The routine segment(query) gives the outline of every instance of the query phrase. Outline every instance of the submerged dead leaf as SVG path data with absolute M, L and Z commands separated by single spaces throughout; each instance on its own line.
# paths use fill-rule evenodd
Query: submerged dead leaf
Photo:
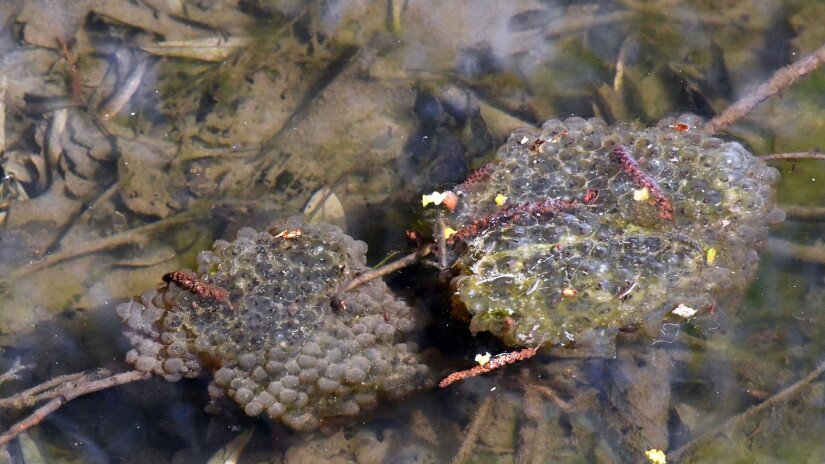
M 252 436 L 254 429 L 248 429 L 229 442 L 214 453 L 207 462 L 207 464 L 236 464 L 238 461 L 240 456 L 248 444 Z
M 346 230 L 346 220 L 343 205 L 335 194 L 329 187 L 323 187 L 314 193 L 308 202 L 303 212 L 310 224 L 325 222 L 333 224 L 339 227 L 343 230 Z
M 141 46 L 141 49 L 156 56 L 186 58 L 212 62 L 219 62 L 224 60 L 233 53 L 249 44 L 252 39 L 248 37 L 215 37 L 211 38 L 203 38 L 187 40 L 176 40 L 157 42 Z

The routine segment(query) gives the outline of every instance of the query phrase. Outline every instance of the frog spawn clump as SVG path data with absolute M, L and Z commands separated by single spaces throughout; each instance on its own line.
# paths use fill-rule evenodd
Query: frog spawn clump
M 370 280 L 346 292 L 339 290 L 353 278 L 368 270 L 365 264 L 366 245 L 343 234 L 338 228 L 327 225 L 302 225 L 294 218 L 280 227 L 287 232 L 279 236 L 242 228 L 234 242 L 217 241 L 212 249 L 198 255 L 199 275 L 195 276 L 201 288 L 221 289 L 229 298 L 214 298 L 215 292 L 194 291 L 173 281 L 160 289 L 144 293 L 138 300 L 118 305 L 117 312 L 127 326 L 126 334 L 134 348 L 127 353 L 127 362 L 140 371 L 151 372 L 172 381 L 213 371 L 213 379 L 208 389 L 213 401 L 230 396 L 251 416 L 265 415 L 298 430 L 313 430 L 325 419 L 354 415 L 373 406 L 381 396 L 397 398 L 432 384 L 433 379 L 415 344 L 405 340 L 414 327 L 413 310 L 395 297 L 380 279 Z
M 469 312 L 473 332 L 491 331 L 510 345 L 567 344 L 578 336 L 650 321 L 659 321 L 680 305 L 697 310 L 711 309 L 739 296 L 754 274 L 758 259 L 756 247 L 766 237 L 768 224 L 782 221 L 783 213 L 774 207 L 774 188 L 780 173 L 749 153 L 740 145 L 700 134 L 701 118 L 686 114 L 676 119 L 666 119 L 651 129 L 628 123 L 609 128 L 602 120 L 575 118 L 545 121 L 540 131 L 525 129 L 513 133 L 485 171 L 457 187 L 458 207 L 446 217 L 446 226 L 459 231 L 450 241 L 456 245 L 458 274 L 453 283 L 459 305 Z M 631 173 L 618 155 L 625 149 L 643 173 Z M 640 175 L 649 180 L 650 189 L 639 183 Z

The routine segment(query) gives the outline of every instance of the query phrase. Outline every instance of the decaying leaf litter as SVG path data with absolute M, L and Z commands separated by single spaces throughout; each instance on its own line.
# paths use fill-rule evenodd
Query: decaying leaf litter
M 350 234 L 369 243 L 377 261 L 390 250 L 403 248 L 403 234 L 421 191 L 460 182 L 470 170 L 483 164 L 506 130 L 557 115 L 597 115 L 606 119 L 654 121 L 669 113 L 690 111 L 711 117 L 767 79 L 775 69 L 819 48 L 825 34 L 813 19 L 821 5 L 744 3 L 723 13 L 692 4 L 519 5 L 509 11 L 479 7 L 433 18 L 426 5 L 344 2 L 297 8 L 283 5 L 129 3 L 104 1 L 73 4 L 70 11 L 48 11 L 40 1 L 3 6 L 5 99 L 3 233 L 3 334 L 15 334 L 43 321 L 28 337 L 5 336 L 9 366 L 19 355 L 39 379 L 121 360 L 116 321 L 105 313 L 112 303 L 156 286 L 162 274 L 191 264 L 193 255 L 222 233 L 303 210 L 315 192 L 329 186 L 346 211 Z M 667 326 L 655 342 L 633 334 L 620 334 L 618 357 L 574 359 L 576 352 L 553 353 L 565 359 L 545 363 L 545 357 L 499 376 L 458 385 L 457 390 L 426 396 L 420 409 L 403 404 L 404 425 L 388 426 L 378 421 L 333 435 L 292 435 L 270 428 L 285 446 L 274 457 L 252 445 L 249 459 L 295 462 L 343 457 L 358 462 L 380 462 L 367 448 L 422 461 L 421 446 L 439 451 L 429 459 L 447 459 L 464 443 L 456 459 L 532 462 L 584 455 L 596 460 L 642 460 L 647 448 L 676 450 L 723 419 L 766 400 L 810 371 L 821 356 L 815 306 L 795 303 L 816 300 L 821 272 L 813 266 L 777 274 L 764 270 L 742 309 L 720 308 L 714 320 Z M 94 428 L 96 413 L 67 405 L 69 422 L 54 419 L 50 435 L 35 430 L 29 435 L 59 451 L 62 437 L 81 437 L 87 458 L 98 451 L 132 458 L 205 456 L 211 442 L 195 388 L 153 386 L 168 392 L 165 405 L 195 405 L 188 418 L 163 416 L 161 403 L 134 396 L 138 385 L 114 392 L 119 410 L 166 417 L 155 430 L 132 433 L 121 423 Z M 786 460 L 816 452 L 818 381 L 794 403 L 768 403 L 776 417 L 757 413 L 740 420 L 728 439 L 712 437 L 692 453 L 697 461 L 780 453 Z M 729 129 L 758 153 L 802 152 L 820 147 L 821 70 L 784 90 Z M 815 207 L 820 164 L 804 161 L 781 161 L 780 202 Z M 812 246 L 819 223 L 781 226 L 761 269 L 788 267 L 781 253 L 812 257 L 786 244 Z M 462 357 L 504 349 L 484 339 L 448 349 L 460 367 Z M 74 350 L 87 356 L 56 360 L 49 347 Z M 126 444 L 113 444 L 101 430 L 125 430 Z M 181 419 L 201 424 L 200 434 L 185 434 Z M 142 456 L 131 452 L 151 437 L 156 444 Z M 559 440 L 535 442 L 536 431 L 547 431 Z M 420 303 L 444 312 L 444 304 L 419 298 Z M 306 153 L 314 153 L 319 168 L 306 164 Z M 475 416 L 466 441 L 461 429 Z M 434 414 L 445 407 L 456 414 Z

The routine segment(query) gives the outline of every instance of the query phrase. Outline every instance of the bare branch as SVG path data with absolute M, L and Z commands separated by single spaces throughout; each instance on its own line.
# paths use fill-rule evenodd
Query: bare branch
M 429 244 L 422 247 L 416 251 L 404 257 L 359 276 L 351 280 L 343 289 L 344 292 L 349 291 L 358 286 L 366 282 L 386 275 L 410 265 L 418 261 L 429 254 L 432 250 L 432 245 Z
M 760 158 L 766 161 L 787 160 L 825 160 L 825 154 L 824 154 L 818 150 L 813 150 L 806 152 L 802 152 L 782 153 L 760 156 Z
M 668 454 L 668 458 L 674 460 L 678 460 L 683 456 L 690 454 L 706 441 L 726 432 L 734 429 L 746 420 L 758 414 L 766 409 L 776 406 L 791 399 L 800 393 L 804 388 L 817 379 L 825 372 L 825 362 L 823 362 L 807 375 L 795 383 L 782 390 L 762 403 L 758 404 L 731 418 L 709 432 L 694 439 L 690 442 L 677 449 L 673 452 Z
M 451 462 L 453 464 L 460 464 L 466 462 L 474 450 L 479 435 L 483 427 L 487 422 L 493 407 L 493 398 L 489 396 L 484 398 L 477 410 L 474 416 L 459 450 Z
M 80 396 L 132 382 L 150 378 L 152 374 L 135 370 L 90 380 L 86 377 L 79 382 L 69 381 L 57 386 L 54 385 L 55 380 L 68 377 L 64 376 L 49 381 L 31 390 L 39 389 L 39 391 L 47 390 L 51 387 L 44 388 L 43 385 L 49 385 L 54 386 L 50 401 L 36 410 L 32 414 L 15 424 L 8 430 L 0 436 L 0 447 L 4 447 L 21 433 L 38 424 L 47 416 L 69 401 Z M 75 375 L 85 376 L 88 374 L 80 373 Z
M 784 205 L 780 205 L 781 209 L 786 213 L 786 220 L 793 220 L 805 222 L 814 222 L 825 221 L 825 207 L 808 207 Z
M 776 254 L 811 263 L 825 265 L 825 247 L 810 245 L 800 245 L 782 239 L 774 238 L 770 238 L 767 243 L 766 247 L 768 251 Z
M 769 81 L 759 86 L 750 93 L 740 99 L 720 114 L 704 125 L 703 130 L 708 134 L 714 134 L 726 128 L 751 111 L 768 98 L 788 87 L 820 66 L 825 60 L 825 45 L 813 53 L 804 57 L 797 61 L 776 71 Z

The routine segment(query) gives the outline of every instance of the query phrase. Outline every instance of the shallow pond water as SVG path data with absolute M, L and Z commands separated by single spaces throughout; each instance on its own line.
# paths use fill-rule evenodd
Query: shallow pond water
M 816 1 L 496 1 L 454 2 L 386 0 L 82 1 L 10 0 L 0 7 L 0 372 L 19 362 L 29 367 L 2 384 L 4 397 L 56 376 L 103 367 L 125 372 L 128 343 L 115 305 L 163 284 L 161 277 L 170 271 L 196 268 L 196 253 L 248 226 L 263 230 L 279 218 L 296 215 L 337 225 L 369 246 L 366 262 L 373 267 L 412 252 L 408 230 L 430 240 L 432 211 L 421 206 L 421 194 L 452 188 L 490 160 L 512 130 L 572 116 L 653 125 L 662 118 L 687 113 L 713 118 L 789 64 L 825 45 L 825 5 Z M 298 432 L 276 422 L 247 416 L 229 400 L 207 415 L 209 379 L 144 380 L 74 399 L 13 441 L 0 457 L 9 462 L 476 463 L 651 462 L 644 452 L 663 450 L 669 462 L 823 462 L 825 383 L 816 370 L 825 359 L 825 286 L 822 201 L 825 196 L 825 161 L 801 159 L 768 161 L 782 173 L 775 200 L 788 214 L 759 247 L 759 269 L 746 294 L 685 319 L 627 328 L 594 347 L 549 349 L 526 361 L 443 388 L 432 387 L 314 431 Z M 429 369 L 436 377 L 473 366 L 477 354 L 511 351 L 488 333 L 473 334 L 451 302 L 451 289 L 433 266 L 413 265 L 385 278 L 390 289 L 418 312 L 413 339 L 434 355 Z M 814 70 L 716 135 L 743 143 L 755 155 L 816 151 L 825 144 L 825 69 Z M 3 411 L 3 429 L 22 417 L 24 411 Z

